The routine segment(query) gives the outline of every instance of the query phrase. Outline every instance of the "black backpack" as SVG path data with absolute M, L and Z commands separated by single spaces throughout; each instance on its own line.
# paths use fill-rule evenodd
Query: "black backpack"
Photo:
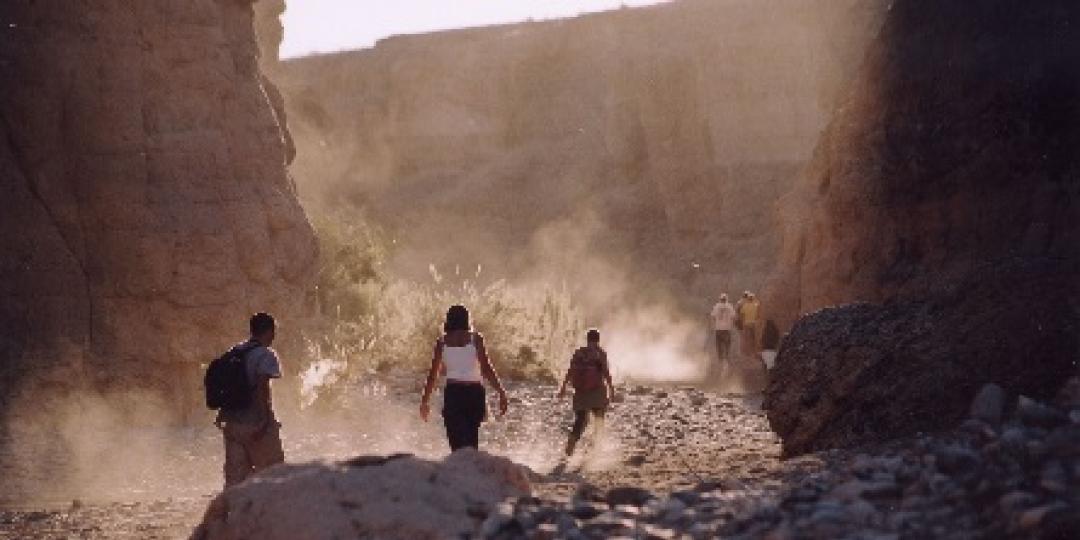
M 204 384 L 206 403 L 207 407 L 212 410 L 235 410 L 247 408 L 251 404 L 253 396 L 253 390 L 248 379 L 244 356 L 259 345 L 253 342 L 240 347 L 235 347 L 210 363 L 204 377 Z

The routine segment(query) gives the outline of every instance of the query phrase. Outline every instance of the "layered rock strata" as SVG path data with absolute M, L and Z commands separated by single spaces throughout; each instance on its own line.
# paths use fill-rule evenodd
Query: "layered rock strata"
M 255 310 L 276 311 L 287 325 L 304 301 L 315 258 L 314 238 L 286 171 L 282 131 L 261 83 L 251 1 L 217 0 L 204 2 L 7 2 L 0 10 L 0 182 L 4 207 L 0 218 L 0 329 L 0 384 L 7 398 L 30 385 L 54 384 L 56 388 L 157 389 L 171 402 L 191 400 L 199 363 L 246 332 L 246 315 Z

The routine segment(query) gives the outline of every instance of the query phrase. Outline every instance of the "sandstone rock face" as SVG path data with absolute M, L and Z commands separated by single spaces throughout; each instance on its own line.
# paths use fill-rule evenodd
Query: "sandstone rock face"
M 783 440 L 783 453 L 788 456 L 835 447 L 843 447 L 951 427 L 968 415 L 970 403 L 984 383 L 997 383 L 1011 396 L 1024 395 L 1049 400 L 1075 370 L 1080 354 L 1080 317 L 1073 302 L 1080 292 L 1074 274 L 1062 271 L 1052 260 L 1030 261 L 1017 260 L 997 267 L 988 267 L 968 279 L 946 284 L 923 300 L 897 301 L 885 305 L 857 304 L 826 309 L 801 319 L 784 341 L 767 390 L 765 404 L 771 426 Z M 1037 306 L 1030 304 L 1033 298 L 1041 299 Z
M 839 84 L 877 25 L 880 2 L 846 0 L 812 3 L 792 1 L 764 2 L 738 1 L 687 1 L 646 9 L 628 9 L 565 20 L 390 38 L 367 50 L 286 61 L 280 80 L 300 155 L 291 168 L 305 197 L 362 207 L 398 233 L 401 266 L 425 272 L 429 262 L 458 264 L 471 269 L 479 261 L 497 275 L 543 266 L 577 244 L 611 256 L 623 268 L 651 276 L 650 286 L 661 282 L 711 300 L 720 288 L 757 287 L 773 264 L 777 238 L 772 205 L 809 157 Z M 569 230 L 560 238 L 538 254 L 528 248 L 538 235 Z M 581 278 L 580 267 L 567 270 Z
M 439 539 L 461 537 L 475 532 L 481 516 L 493 510 L 494 505 L 508 497 L 527 496 L 530 490 L 527 470 L 506 459 L 469 449 L 452 453 L 440 464 L 404 456 L 386 461 L 379 459 L 359 459 L 352 465 L 307 464 L 277 466 L 217 496 L 211 503 L 203 520 L 191 537 L 196 540 L 222 540 L 250 538 L 292 540 L 333 538 Z
M 847 92 L 817 147 L 808 172 L 784 200 L 785 234 L 780 262 L 770 281 L 767 301 L 788 325 L 800 314 L 849 301 L 876 301 L 923 295 L 941 280 L 961 276 L 984 262 L 1012 256 L 1047 256 L 1075 260 L 1080 256 L 1080 169 L 1075 150 L 1080 142 L 1080 5 L 1062 0 L 1037 3 L 1003 0 L 961 4 L 905 0 L 895 2 L 857 77 Z
M 129 389 L 133 387 L 158 389 L 176 400 L 191 400 L 200 362 L 246 332 L 245 316 L 254 310 L 277 312 L 286 323 L 303 303 L 316 257 L 313 236 L 286 171 L 282 132 L 261 84 L 251 2 L 231 0 L 110 2 L 7 2 L 0 10 L 0 188 L 3 202 L 0 223 L 0 385 L 6 398 L 25 383 Z

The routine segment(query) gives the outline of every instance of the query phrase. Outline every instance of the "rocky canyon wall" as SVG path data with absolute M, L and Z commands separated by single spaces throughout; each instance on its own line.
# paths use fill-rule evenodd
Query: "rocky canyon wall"
M 1080 166 L 1080 4 L 1063 0 L 947 2 L 896 0 L 855 81 L 843 97 L 805 175 L 785 201 L 786 233 L 783 250 L 766 299 L 789 322 L 804 314 L 784 340 L 765 398 L 771 425 L 783 439 L 787 455 L 950 428 L 964 418 L 974 395 L 983 384 L 994 383 L 1006 390 L 1000 408 L 1019 395 L 1050 400 L 1080 362 Z M 815 309 L 858 301 L 871 303 Z
M 786 320 L 821 307 L 855 300 L 878 301 L 922 295 L 944 280 L 960 277 L 984 263 L 1012 256 L 1044 256 L 1076 260 L 1080 253 L 1080 171 L 1074 149 L 1080 147 L 1080 39 L 1074 28 L 1078 9 L 1075 3 L 1053 1 L 1031 4 L 1002 0 L 957 4 L 907 0 L 894 3 L 881 34 L 873 44 L 858 78 L 848 90 L 816 149 L 808 171 L 784 205 L 786 233 L 779 265 L 771 280 L 772 304 L 781 306 Z
M 842 0 L 826 2 L 685 1 L 646 9 L 626 9 L 571 19 L 389 38 L 369 49 L 286 61 L 279 79 L 299 154 L 292 167 L 303 196 L 317 205 L 341 205 L 365 211 L 398 234 L 398 265 L 403 271 L 426 272 L 429 261 L 471 268 L 480 262 L 496 276 L 552 269 L 583 277 L 570 251 L 604 254 L 620 268 L 645 276 L 644 287 L 673 289 L 705 305 L 721 289 L 757 288 L 774 263 L 778 237 L 772 203 L 790 188 L 825 123 L 839 83 L 852 71 L 880 17 L 881 2 Z
M 0 6 L 0 292 L 0 388 L 6 399 L 32 393 L 58 395 L 80 388 L 110 391 L 153 389 L 175 405 L 198 399 L 199 366 L 226 345 L 246 334 L 246 316 L 256 310 L 272 311 L 294 329 L 310 283 L 316 254 L 313 235 L 285 169 L 286 153 L 281 129 L 261 82 L 251 0 L 208 0 L 195 2 L 106 0 L 90 2 L 14 0 Z

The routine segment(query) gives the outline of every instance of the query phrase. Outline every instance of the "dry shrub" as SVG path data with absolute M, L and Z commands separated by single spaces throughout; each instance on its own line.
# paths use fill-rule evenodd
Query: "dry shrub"
M 313 219 L 320 242 L 322 258 L 318 279 L 319 318 L 305 336 L 308 354 L 304 380 L 308 403 L 314 394 L 333 394 L 337 382 L 354 381 L 372 373 L 394 369 L 421 372 L 429 366 L 434 340 L 438 337 L 447 308 L 455 303 L 469 307 L 476 330 L 484 334 L 495 365 L 502 377 L 554 382 L 585 329 L 582 314 L 567 286 L 538 281 L 517 283 L 505 279 L 485 280 L 482 267 L 463 274 L 458 268 L 446 274 L 434 265 L 429 266 L 430 280 L 403 280 L 387 271 L 385 263 L 393 248 L 385 232 L 367 222 L 360 213 L 338 213 Z

